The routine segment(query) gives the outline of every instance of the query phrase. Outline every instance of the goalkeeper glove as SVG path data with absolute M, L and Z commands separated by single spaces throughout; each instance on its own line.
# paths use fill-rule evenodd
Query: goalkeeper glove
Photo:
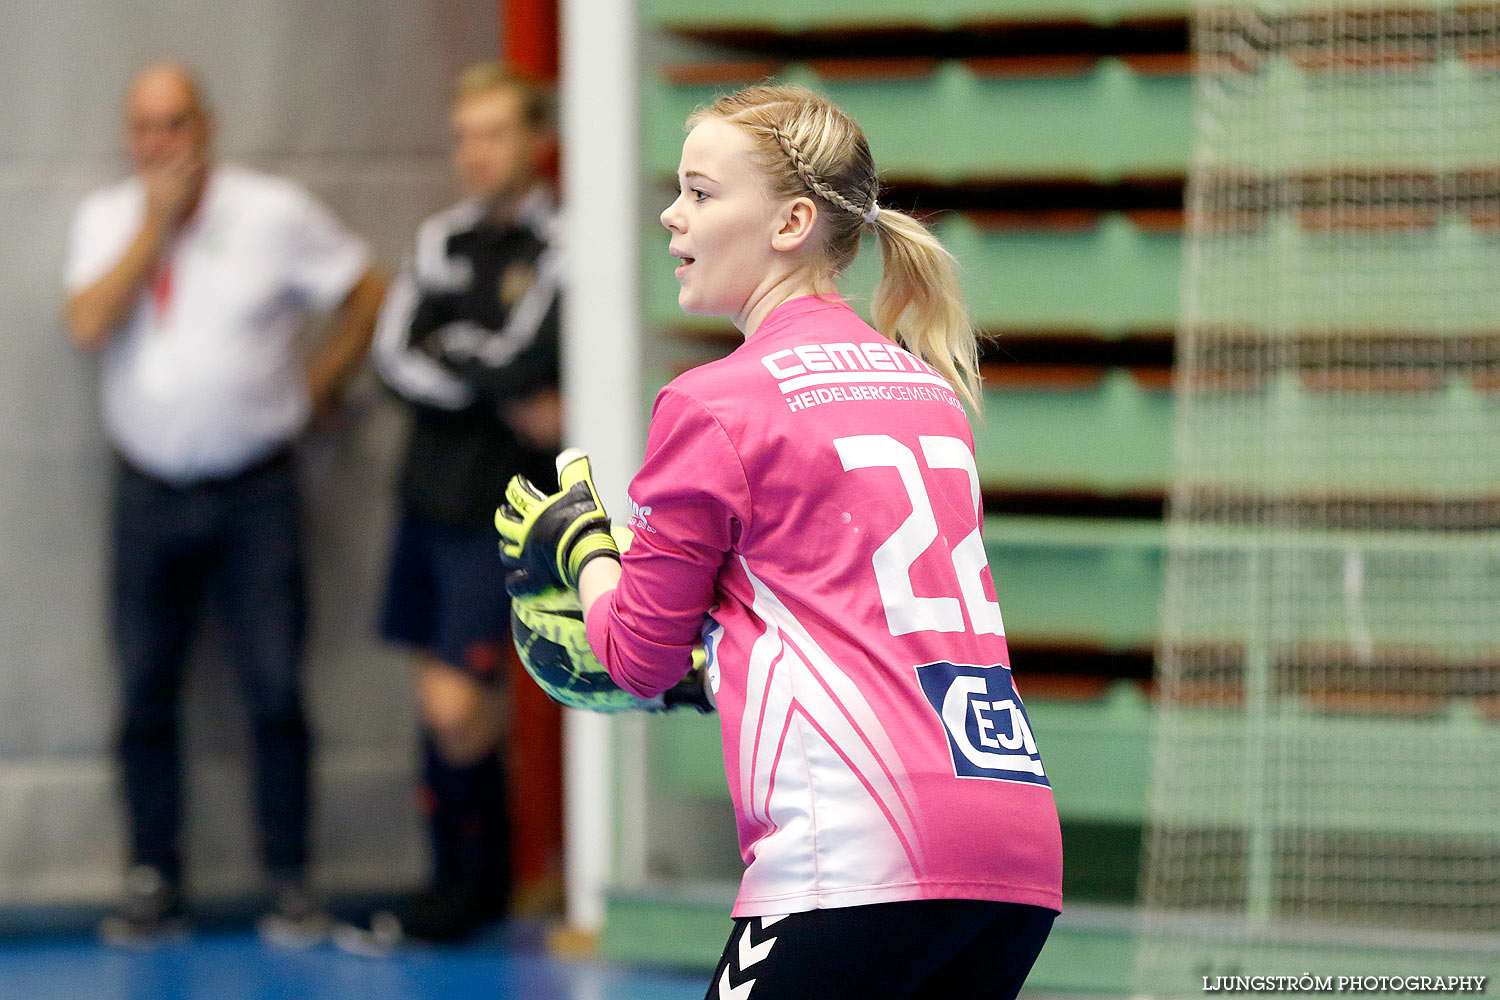
M 513 477 L 506 490 L 506 502 L 496 513 L 496 526 L 502 538 L 501 553 L 507 565 L 525 570 L 534 583 L 551 582 L 576 591 L 582 567 L 596 556 L 619 558 L 619 550 L 610 532 L 610 523 L 593 483 L 588 456 L 579 449 L 568 449 L 556 458 L 560 492 L 547 496 L 522 476 Z

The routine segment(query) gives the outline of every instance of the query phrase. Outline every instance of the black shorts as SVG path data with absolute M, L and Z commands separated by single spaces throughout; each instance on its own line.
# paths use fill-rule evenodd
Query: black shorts
M 381 624 L 381 636 L 391 641 L 412 645 L 434 655 L 452 667 L 485 682 L 504 680 L 503 653 L 509 638 L 510 604 L 504 585 L 505 570 L 499 558 L 499 536 L 492 530 L 470 530 L 405 517 L 398 526 Z
M 1056 912 L 1036 906 L 988 901 L 943 899 L 896 902 L 798 912 L 782 917 L 738 918 L 706 994 L 706 1000 L 842 1000 L 1014 1000 L 1049 934 Z

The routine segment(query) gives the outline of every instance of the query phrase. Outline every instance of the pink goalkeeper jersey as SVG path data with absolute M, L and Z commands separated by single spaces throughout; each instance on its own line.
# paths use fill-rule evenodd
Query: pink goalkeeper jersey
M 725 763 L 746 870 L 733 914 L 740 917 L 920 898 L 989 899 L 1060 909 L 1061 841 L 1052 791 L 1011 674 L 1001 618 L 980 535 L 980 497 L 971 430 L 959 401 L 940 375 L 875 331 L 837 299 L 801 298 L 784 303 L 729 357 L 686 373 L 661 391 L 654 407 L 644 465 L 630 486 L 633 538 L 619 588 L 588 616 L 589 642 L 618 684 L 640 695 L 655 695 L 684 676 L 693 646 L 704 642 L 721 721 Z

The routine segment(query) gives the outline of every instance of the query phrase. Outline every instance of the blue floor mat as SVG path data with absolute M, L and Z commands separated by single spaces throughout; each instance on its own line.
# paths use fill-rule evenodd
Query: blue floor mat
M 463 948 L 408 949 L 386 958 L 361 958 L 325 945 L 299 952 L 268 947 L 247 931 L 201 932 L 189 940 L 140 951 L 110 950 L 83 936 L 0 939 L 0 1000 L 418 1000 L 505 1000 L 702 1000 L 707 985 L 705 974 L 642 969 L 593 960 L 564 960 L 490 941 Z

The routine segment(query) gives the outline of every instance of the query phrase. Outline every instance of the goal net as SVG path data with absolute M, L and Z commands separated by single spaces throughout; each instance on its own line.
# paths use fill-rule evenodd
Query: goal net
M 1284 4 L 1200 5 L 1194 10 L 1196 125 L 1189 184 L 1166 576 L 1136 987 L 1143 996 L 1201 996 L 1224 976 L 1500 974 L 1500 4 Z

